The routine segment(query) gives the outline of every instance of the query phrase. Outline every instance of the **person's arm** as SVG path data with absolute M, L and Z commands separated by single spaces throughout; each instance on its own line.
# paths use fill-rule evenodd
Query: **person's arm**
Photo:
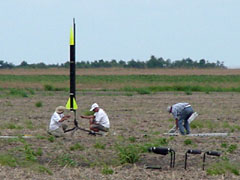
M 60 119 L 59 122 L 63 122 L 64 121 L 71 117 L 70 115 L 66 115 Z
M 176 131 L 178 128 L 178 119 L 176 117 Z
M 94 119 L 94 115 L 87 116 L 82 115 L 79 117 L 83 118 L 88 119 Z

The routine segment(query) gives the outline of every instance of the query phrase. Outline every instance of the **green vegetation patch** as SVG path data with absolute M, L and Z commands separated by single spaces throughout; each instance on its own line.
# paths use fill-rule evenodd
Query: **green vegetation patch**
M 58 156 L 55 160 L 55 162 L 58 162 L 56 163 L 63 167 L 66 166 L 74 167 L 77 166 L 77 162 L 74 160 L 75 159 L 71 157 L 70 154 L 62 154 Z
M 190 127 L 193 129 L 198 129 L 207 128 L 211 130 L 215 129 L 219 127 L 219 123 L 213 122 L 215 121 L 207 120 L 197 120 L 193 122 L 190 124 Z
M 85 149 L 84 146 L 78 143 L 75 144 L 71 146 L 70 145 L 70 150 L 73 151 L 80 150 L 78 151 L 83 151 Z
M 96 87 L 105 88 L 101 90 L 115 90 L 129 92 L 125 95 L 132 95 L 132 93 L 144 94 L 148 94 L 156 92 L 169 91 L 180 91 L 184 92 L 188 95 L 190 95 L 194 92 L 240 92 L 240 75 L 179 75 L 175 76 L 167 75 L 80 75 L 76 75 L 76 83 L 81 84 L 85 86 L 88 85 Z M 48 91 L 68 91 L 69 77 L 68 75 L 0 75 L 0 83 L 8 82 L 7 83 L 21 84 L 24 88 L 24 83 L 28 84 L 31 83 L 36 83 L 42 85 L 43 90 Z M 19 96 L 24 97 L 28 97 L 29 94 L 34 94 L 34 88 L 28 89 L 12 88 L 14 89 L 10 89 L 9 95 Z M 67 84 L 62 87 L 58 87 L 60 84 Z M 117 85 L 114 89 L 114 84 Z M 121 87 L 123 88 L 116 88 Z
M 232 163 L 228 161 L 230 160 L 222 160 L 216 163 L 211 164 L 207 169 L 207 174 L 210 175 L 218 175 L 227 174 L 225 173 L 229 172 L 233 174 L 238 176 L 240 175 L 239 171 L 240 173 L 240 165 L 236 163 Z
M 6 166 L 15 167 L 18 165 L 16 158 L 12 155 L 8 154 L 0 154 L 0 163 L 2 166 Z
M 193 143 L 191 139 L 185 139 L 184 142 L 185 145 L 192 145 Z
M 142 153 L 146 153 L 150 147 L 156 147 L 167 146 L 168 144 L 168 140 L 165 138 L 155 138 L 151 139 L 147 137 L 146 140 L 147 142 L 138 143 L 134 143 L 135 141 L 131 144 L 122 144 L 125 142 L 124 140 L 119 143 L 115 144 L 115 149 L 118 155 L 118 158 L 121 164 L 130 163 L 132 164 L 138 162 Z
M 232 144 L 228 147 L 227 152 L 232 153 L 237 149 L 237 144 Z
M 112 169 L 106 165 L 105 165 L 102 170 L 103 171 L 101 171 L 103 175 L 109 175 L 114 173 L 113 169 Z
M 38 108 L 43 106 L 43 103 L 40 101 L 39 101 L 35 103 L 35 107 L 39 107 Z
M 32 121 L 30 120 L 25 120 L 25 122 L 24 122 L 26 126 L 27 129 L 32 129 L 30 130 L 34 129 L 34 126 Z
M 10 123 L 6 123 L 2 125 L 1 124 L 1 129 L 19 129 L 17 130 L 22 129 L 23 129 L 23 126 L 19 125 L 18 125 L 15 123 L 14 123 L 8 122 Z
M 25 90 L 24 89 L 20 89 L 12 88 L 10 90 L 9 88 L 9 93 L 7 94 L 11 96 L 24 97 L 28 97 L 29 96 Z
M 116 147 L 116 148 L 121 165 L 122 164 L 128 163 L 132 163 L 132 164 L 137 162 L 139 160 L 141 151 L 139 147 L 140 146 L 137 146 L 133 144 L 125 145 L 121 145 L 117 144 Z
M 106 145 L 107 144 L 103 144 L 102 142 L 97 141 L 95 145 L 93 146 L 97 149 L 105 149 Z

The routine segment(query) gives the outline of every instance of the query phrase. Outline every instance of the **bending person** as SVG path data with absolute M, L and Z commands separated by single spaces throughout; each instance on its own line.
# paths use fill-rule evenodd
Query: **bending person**
M 171 112 L 173 116 L 176 121 L 176 129 L 180 128 L 179 129 L 179 130 L 182 135 L 189 134 L 190 134 L 190 126 L 188 120 L 189 118 L 194 112 L 190 104 L 188 103 L 178 103 L 171 106 L 168 106 L 167 110 L 170 114 Z M 184 128 L 186 130 L 186 134 L 184 130 Z
M 90 130 L 97 132 L 100 131 L 108 132 L 110 127 L 110 124 L 108 116 L 105 111 L 101 108 L 99 107 L 97 103 L 93 103 L 90 110 L 91 111 L 95 112 L 94 115 L 87 116 L 81 115 L 80 117 L 82 118 L 89 119 L 90 126 Z

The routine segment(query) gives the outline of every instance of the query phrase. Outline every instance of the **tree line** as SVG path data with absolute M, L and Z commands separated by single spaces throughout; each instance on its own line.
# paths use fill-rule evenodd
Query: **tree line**
M 214 62 L 208 62 L 210 61 L 204 59 L 196 60 L 195 61 L 190 58 L 179 60 L 172 61 L 169 59 L 164 60 L 162 57 L 158 58 L 152 55 L 149 60 L 145 61 L 141 61 L 132 59 L 133 60 L 127 61 L 128 62 L 122 60 L 118 61 L 114 59 L 110 61 L 104 61 L 103 59 L 99 60 L 91 61 L 84 61 L 76 62 L 76 68 L 109 68 L 113 67 L 126 68 L 226 68 L 226 67 L 223 62 L 218 61 Z M 68 60 L 67 62 L 60 64 L 48 64 L 48 65 L 42 62 L 40 63 L 33 64 L 29 64 L 25 61 L 22 61 L 19 65 L 15 65 L 11 63 L 5 62 L 2 60 L 0 60 L 0 67 L 1 69 L 22 68 L 69 68 L 70 64 Z

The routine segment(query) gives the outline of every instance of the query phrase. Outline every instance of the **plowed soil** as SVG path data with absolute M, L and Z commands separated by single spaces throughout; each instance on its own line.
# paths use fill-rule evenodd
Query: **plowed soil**
M 22 98 L 6 97 L 0 99 L 0 117 L 1 135 L 12 135 L 25 134 L 46 137 L 42 139 L 38 138 L 26 139 L 26 141 L 33 149 L 42 148 L 42 155 L 38 157 L 37 162 L 50 170 L 53 175 L 36 171 L 29 167 L 18 166 L 14 167 L 4 166 L 0 165 L 0 179 L 12 180 L 27 179 L 41 180 L 45 179 L 49 180 L 54 179 L 60 180 L 81 179 L 88 179 L 95 180 L 104 179 L 121 180 L 125 179 L 136 180 L 154 179 L 175 180 L 200 180 L 239 179 L 240 177 L 228 172 L 223 175 L 209 176 L 206 170 L 202 171 L 202 155 L 189 155 L 187 170 L 184 170 L 184 164 L 185 152 L 189 149 L 199 149 L 203 151 L 219 151 L 233 163 L 240 163 L 240 137 L 238 128 L 240 124 L 240 95 L 237 93 L 192 93 L 192 95 L 187 95 L 179 92 L 175 93 L 169 92 L 146 95 L 133 94 L 128 96 L 117 92 L 93 92 L 77 93 L 77 101 L 79 108 L 77 111 L 77 119 L 81 127 L 88 128 L 88 121 L 80 118 L 80 114 L 88 110 L 93 102 L 97 102 L 107 113 L 111 123 L 111 132 L 106 136 L 92 136 L 83 131 L 78 130 L 72 137 L 70 132 L 63 138 L 58 138 L 51 142 L 48 139 L 49 135 L 45 132 L 51 116 L 57 106 L 61 105 L 65 105 L 68 98 L 68 92 L 37 92 L 32 97 Z M 177 136 L 172 138 L 162 134 L 169 130 L 173 125 L 172 116 L 166 112 L 167 106 L 179 102 L 189 102 L 193 108 L 199 115 L 195 121 L 196 123 L 201 124 L 196 128 L 192 128 L 192 133 L 199 133 L 224 132 L 231 133 L 226 137 L 195 137 Z M 166 138 L 168 142 L 166 146 L 175 150 L 176 154 L 176 161 L 174 169 L 169 167 L 170 161 L 170 154 L 165 156 L 149 153 L 141 153 L 139 161 L 133 164 L 119 164 L 116 162 L 118 158 L 115 148 L 115 144 L 119 142 L 126 144 L 137 144 L 146 143 L 146 138 Z M 13 151 L 21 153 L 14 148 L 21 146 L 22 143 L 0 139 L 0 153 L 5 154 Z M 73 166 L 67 165 L 62 166 L 58 163 L 53 163 L 60 154 L 67 154 L 73 158 L 77 165 Z M 221 158 L 213 157 L 207 157 L 206 162 L 206 169 Z M 153 170 L 145 169 L 143 165 L 157 165 L 163 168 L 160 170 Z M 81 144 L 85 150 L 79 150 L 71 151 L 70 147 L 77 143 Z M 103 174 L 104 163 L 113 170 L 113 174 Z M 237 149 L 230 153 L 226 149 L 231 145 L 237 145 Z M 20 128 L 11 128 L 7 127 L 8 122 L 16 125 Z M 73 127 L 73 117 L 67 123 L 69 127 Z M 96 143 L 104 144 L 104 148 L 97 148 Z M 36 107 L 36 102 L 42 102 L 42 107 Z M 129 141 L 129 137 L 135 137 L 135 142 Z M 185 143 L 187 139 L 192 142 L 188 145 Z M 74 115 L 69 112 L 64 112 L 68 114 Z M 223 147 L 224 143 L 228 147 Z

